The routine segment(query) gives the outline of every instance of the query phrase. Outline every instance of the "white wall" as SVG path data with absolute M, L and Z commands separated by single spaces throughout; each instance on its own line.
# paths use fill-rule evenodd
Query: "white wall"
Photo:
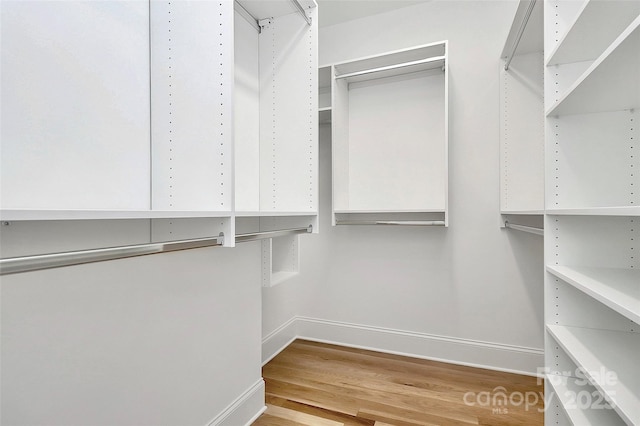
M 1 279 L 2 374 L 1 425 L 72 425 L 139 426 L 224 424 L 234 426 L 245 424 L 264 404 L 260 365 L 260 242 L 252 242 L 230 249 L 216 247 L 5 276 Z M 27 245 L 32 252 L 68 250 L 72 248 L 140 242 L 149 231 L 148 221 L 107 221 L 98 225 L 87 221 L 67 224 L 47 222 L 15 223 L 2 227 L 2 256 L 9 257 L 24 253 Z M 231 405 L 241 396 L 249 397 L 234 413 Z
M 409 227 L 330 226 L 330 132 L 321 127 L 321 234 L 302 239 L 302 275 L 285 288 L 264 290 L 263 335 L 271 338 L 274 330 L 290 318 L 291 310 L 277 306 L 279 299 L 299 300 L 297 334 L 307 337 L 492 367 L 531 372 L 542 365 L 543 329 L 543 246 L 541 237 L 499 228 L 499 58 L 517 3 L 485 1 L 435 1 L 320 29 L 319 64 L 326 64 L 442 40 L 449 39 L 450 105 L 450 151 L 449 174 L 450 225 L 449 229 Z M 267 292 L 279 292 L 280 299 L 270 296 Z

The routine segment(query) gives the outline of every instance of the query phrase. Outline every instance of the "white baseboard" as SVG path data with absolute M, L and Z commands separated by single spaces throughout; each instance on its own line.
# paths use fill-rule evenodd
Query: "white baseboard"
M 206 426 L 235 426 L 242 425 L 249 426 L 266 410 L 265 401 L 265 384 L 263 379 L 260 379 L 240 396 L 221 413 Z
M 285 348 L 294 340 L 299 337 L 298 328 L 298 317 L 292 317 L 292 318 L 262 339 L 262 361 L 264 366 L 268 362 Z
M 406 356 L 513 373 L 537 376 L 540 367 L 544 366 L 544 351 L 540 349 L 509 345 L 399 330 L 305 317 L 294 317 L 263 339 L 263 360 L 265 364 L 297 338 Z

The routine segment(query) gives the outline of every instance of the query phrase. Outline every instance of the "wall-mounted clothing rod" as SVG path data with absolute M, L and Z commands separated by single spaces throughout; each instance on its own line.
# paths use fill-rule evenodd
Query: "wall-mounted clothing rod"
M 223 245 L 224 235 L 216 237 L 203 238 L 115 247 L 46 254 L 0 259 L 0 275 L 5 275 L 92 263 L 177 251 L 218 246 Z M 288 235 L 307 233 L 312 232 L 312 226 L 305 228 L 290 229 L 242 234 L 236 235 L 236 242 L 246 242 Z
M 505 221 L 505 227 L 525 232 L 532 233 L 538 235 L 544 235 L 544 230 L 543 228 L 539 228 L 528 226 L 523 225 L 513 224 L 507 221 Z
M 281 230 L 273 231 L 267 231 L 252 233 L 241 234 L 237 234 L 235 238 L 236 243 L 243 242 L 247 242 L 270 238 L 274 238 L 283 236 L 299 234 L 310 233 L 314 230 L 311 225 L 309 227 L 303 228 L 298 228 Z
M 404 68 L 413 66 L 424 65 L 431 63 L 441 62 L 445 60 L 445 56 L 438 56 L 425 59 L 413 61 L 397 64 L 386 66 L 347 73 L 335 76 L 335 79 L 340 79 L 354 77 L 363 75 Z
M 504 68 L 507 71 L 514 56 L 522 37 L 535 5 L 537 0 L 530 0 L 530 2 L 524 16 L 513 44 L 511 50 L 506 58 L 506 62 Z
M 260 27 L 257 19 L 250 14 L 238 1 L 234 1 L 234 10 L 241 16 L 258 32 L 260 32 Z
M 312 25 L 312 21 L 310 17 L 307 14 L 303 7 L 298 0 L 291 0 L 291 1 L 294 5 L 298 11 L 305 20 L 310 27 Z
M 355 220 L 346 220 L 342 221 L 336 221 L 336 225 L 394 225 L 417 226 L 445 226 L 445 221 L 436 221 L 404 220 L 394 220 L 396 221 L 388 220 L 365 220 L 361 221 Z

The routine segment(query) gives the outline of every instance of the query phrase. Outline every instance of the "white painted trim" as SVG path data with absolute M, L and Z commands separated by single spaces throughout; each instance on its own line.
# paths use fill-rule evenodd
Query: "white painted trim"
M 275 330 L 263 338 L 262 343 L 262 364 L 263 366 L 276 356 L 296 339 L 299 338 L 298 327 L 298 317 L 294 316 Z
M 294 317 L 263 339 L 263 359 L 265 364 L 291 343 L 296 338 L 411 357 L 499 371 L 539 377 L 538 369 L 544 366 L 544 350 L 542 349 L 430 334 L 328 320 L 304 317 Z
M 211 421 L 206 426 L 233 426 L 242 425 L 249 426 L 266 410 L 265 401 L 265 381 L 261 378 L 244 392 L 234 401 Z

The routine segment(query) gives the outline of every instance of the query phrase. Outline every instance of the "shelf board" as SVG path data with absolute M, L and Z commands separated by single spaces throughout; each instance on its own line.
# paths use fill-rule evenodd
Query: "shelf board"
M 547 382 L 551 387 L 554 394 L 560 402 L 563 409 L 567 416 L 574 425 L 589 425 L 598 426 L 602 425 L 613 426 L 622 426 L 627 425 L 613 409 L 592 409 L 579 407 L 579 403 L 577 397 L 583 392 L 589 392 L 592 401 L 596 402 L 598 398 L 593 398 L 591 391 L 593 387 L 584 385 L 573 378 L 564 376 L 547 375 Z M 602 405 L 607 404 L 603 400 Z M 550 391 L 546 388 L 546 392 Z M 563 379 L 561 382 L 560 377 Z
M 235 217 L 288 217 L 311 216 L 317 216 L 318 213 L 314 211 L 302 212 L 299 211 L 295 212 L 280 212 L 258 211 L 239 211 L 235 212 Z
M 375 68 L 357 71 L 340 75 L 336 75 L 335 79 L 346 79 L 349 83 L 372 80 L 425 71 L 442 69 L 445 65 L 445 56 L 438 56 L 430 58 L 404 63 L 396 64 Z
M 622 1 L 610 2 L 594 0 L 590 0 L 585 2 L 570 28 L 549 56 L 546 65 L 563 64 L 584 61 L 593 60 L 599 56 L 607 47 L 632 21 L 640 12 L 640 2 L 634 1 Z
M 505 215 L 543 215 L 545 211 L 544 212 L 544 209 L 540 210 L 501 210 L 500 214 Z
M 589 380 L 608 400 L 613 402 L 615 410 L 628 424 L 640 424 L 640 419 L 640 370 L 637 366 L 636 356 L 640 351 L 640 333 L 592 329 L 554 325 L 547 325 L 547 330 L 569 356 L 585 373 L 590 374 Z M 611 381 L 607 374 L 602 374 L 603 369 L 607 372 L 616 372 L 617 380 Z
M 605 207 L 583 208 L 552 209 L 547 209 L 546 213 L 550 215 L 580 215 L 603 216 L 640 216 L 640 206 L 622 206 L 620 207 Z
M 336 74 L 346 74 L 393 65 L 411 62 L 433 57 L 446 55 L 446 41 L 441 41 L 433 43 L 426 44 L 370 56 L 358 58 L 345 62 L 333 64 Z
M 588 113 L 632 109 L 640 106 L 640 82 L 638 78 L 640 70 L 640 17 L 638 17 L 622 33 L 567 91 L 560 99 L 552 105 L 546 113 L 547 116 Z
M 640 325 L 640 270 L 615 268 L 574 267 L 547 265 L 547 271 L 578 289 L 634 322 Z
M 67 220 L 93 220 L 116 219 L 155 219 L 200 218 L 228 218 L 234 214 L 230 211 L 184 211 L 152 210 L 49 210 L 21 209 L 9 210 L 0 210 L 0 220 L 4 221 Z

